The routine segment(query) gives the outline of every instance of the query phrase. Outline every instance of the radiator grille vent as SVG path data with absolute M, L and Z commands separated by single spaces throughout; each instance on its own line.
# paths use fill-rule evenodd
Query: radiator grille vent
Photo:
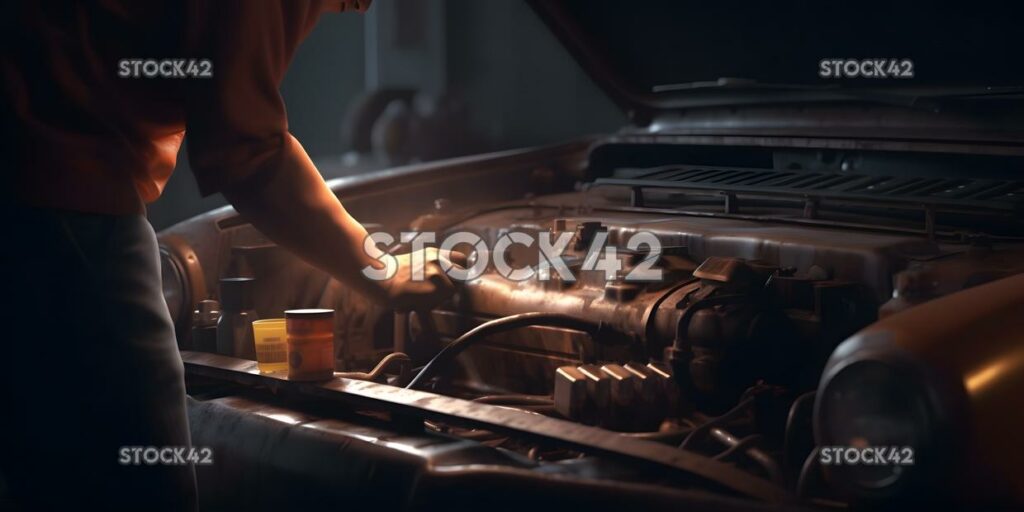
M 595 181 L 595 185 L 619 185 L 637 188 L 671 188 L 829 199 L 845 199 L 871 202 L 904 203 L 911 205 L 962 208 L 980 208 L 985 210 L 1024 211 L 1024 181 L 952 178 L 897 177 L 873 175 L 779 171 L 760 169 L 689 167 L 674 167 L 626 170 L 625 177 L 602 178 Z

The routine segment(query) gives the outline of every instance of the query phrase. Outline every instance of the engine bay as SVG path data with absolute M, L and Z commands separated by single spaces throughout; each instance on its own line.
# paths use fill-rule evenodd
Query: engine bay
M 466 201 L 464 206 L 441 196 L 424 208 L 410 208 L 405 220 L 379 226 L 399 238 L 399 232 L 468 233 L 488 248 L 512 234 L 568 237 L 563 257 L 571 277 L 541 270 L 545 265 L 540 252 L 524 244 L 510 246 L 505 264 L 532 272 L 525 278 L 510 281 L 491 261 L 459 286 L 455 298 L 433 311 L 385 312 L 265 240 L 251 228 L 229 216 L 216 218 L 216 251 L 221 274 L 256 278 L 256 310 L 271 315 L 292 307 L 317 307 L 337 310 L 334 376 L 456 399 L 445 407 L 494 406 L 497 416 L 446 416 L 412 420 L 417 431 L 475 443 L 540 471 L 576 471 L 608 455 L 633 455 L 645 464 L 677 456 L 698 458 L 676 467 L 708 467 L 703 485 L 722 485 L 727 493 L 813 507 L 842 508 L 853 502 L 884 503 L 905 498 L 906 490 L 921 483 L 902 474 L 921 474 L 899 463 L 901 446 L 911 447 L 928 461 L 927 448 L 899 432 L 910 427 L 877 411 L 852 421 L 874 426 L 850 444 L 898 440 L 885 456 L 896 462 L 867 476 L 822 468 L 822 448 L 838 444 L 821 429 L 836 419 L 821 416 L 849 404 L 856 391 L 835 392 L 825 368 L 837 368 L 843 342 L 873 324 L 942 297 L 1012 276 L 1024 270 L 1024 244 L 1010 236 L 951 236 L 933 223 L 920 233 L 896 220 L 871 226 L 848 222 L 857 210 L 843 210 L 844 222 L 827 223 L 825 215 L 809 214 L 805 197 L 795 212 L 714 187 L 711 204 L 694 198 L 689 209 L 671 210 L 662 204 L 681 197 L 651 191 L 638 200 L 636 184 L 597 186 L 593 180 L 569 190 L 498 201 Z M 600 479 L 694 489 L 694 484 L 644 469 L 602 468 L 583 472 Z M 613 272 L 587 261 L 592 252 L 615 246 Z M 186 366 L 208 377 L 215 364 L 198 354 L 186 356 Z M 658 252 L 626 241 L 639 232 L 657 239 Z M 640 281 L 625 278 L 636 270 L 657 270 L 659 279 Z M 524 171 L 550 185 L 553 171 L 543 166 Z M 886 414 L 912 407 L 910 399 L 883 408 Z M 247 387 L 277 389 L 277 384 L 245 380 Z M 188 254 L 170 244 L 167 254 Z M 582 431 L 567 429 L 565 422 L 582 426 Z M 727 467 L 729 478 L 714 472 Z M 210 391 L 199 385 L 192 395 Z

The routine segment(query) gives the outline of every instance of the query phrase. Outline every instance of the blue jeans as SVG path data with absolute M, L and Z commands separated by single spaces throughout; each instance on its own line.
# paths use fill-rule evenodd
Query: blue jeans
M 163 298 L 155 233 L 143 215 L 100 215 L 6 205 L 2 207 L 5 230 L 0 269 L 8 305 L 0 307 L 0 332 L 4 337 L 0 361 L 2 408 L 0 423 L 0 463 L 11 498 L 30 509 L 77 509 L 81 508 L 194 510 L 196 506 L 195 471 L 191 465 L 123 465 L 119 460 L 122 447 L 146 446 L 163 447 L 190 446 L 182 363 L 176 345 L 173 325 Z

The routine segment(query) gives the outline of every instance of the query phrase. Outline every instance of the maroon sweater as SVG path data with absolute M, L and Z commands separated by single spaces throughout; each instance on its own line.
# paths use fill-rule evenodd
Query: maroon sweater
M 278 86 L 298 45 L 324 11 L 365 11 L 371 0 L 107 0 L 46 2 L 19 0 L 5 14 L 5 47 L 0 65 L 4 78 L 5 136 L 11 141 L 12 165 L 7 168 L 5 181 L 25 204 L 89 212 L 119 214 L 144 212 L 144 205 L 158 198 L 172 171 L 184 136 L 188 134 L 188 157 L 204 196 L 260 172 L 288 172 L 288 162 L 308 158 L 291 136 Z M 158 75 L 149 78 L 133 59 L 156 59 L 170 75 L 185 73 L 185 77 Z

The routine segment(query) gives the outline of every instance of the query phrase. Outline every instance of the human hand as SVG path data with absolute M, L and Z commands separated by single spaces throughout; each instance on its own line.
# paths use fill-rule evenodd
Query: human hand
M 447 267 L 453 265 L 461 267 L 466 266 L 466 255 L 455 251 L 444 251 L 430 247 L 418 251 L 394 256 L 398 264 L 397 271 L 393 277 L 380 283 L 384 286 L 389 305 L 399 311 L 428 311 L 455 294 L 455 284 L 445 273 L 442 267 L 442 261 Z

